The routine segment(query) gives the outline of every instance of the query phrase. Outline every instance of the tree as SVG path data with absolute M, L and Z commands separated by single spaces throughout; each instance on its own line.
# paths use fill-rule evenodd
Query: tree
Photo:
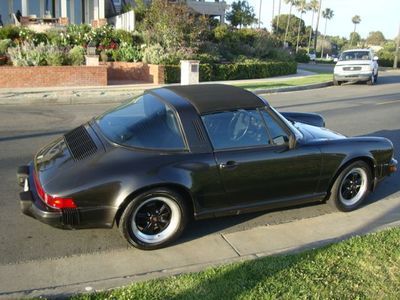
M 349 44 L 350 48 L 353 44 L 353 41 L 355 45 L 359 45 L 358 44 L 361 40 L 361 36 L 356 32 L 352 32 L 350 35 L 350 42 Z
M 289 15 L 287 21 L 285 34 L 284 38 L 283 45 L 285 48 L 285 44 L 287 40 L 287 38 L 289 27 L 291 17 L 291 13 L 293 5 L 295 5 L 296 1 L 297 0 L 285 0 L 286 5 L 287 4 L 290 4 Z
M 253 24 L 257 22 L 257 20 L 255 16 L 254 9 L 246 0 L 240 1 L 242 0 L 240 0 L 236 2 L 233 2 L 231 6 L 231 10 L 227 13 L 226 19 L 230 22 L 232 26 L 242 28 L 242 26 L 248 26 Z
M 286 38 L 286 42 L 290 45 L 295 46 L 297 41 L 297 32 L 299 23 L 300 21 L 300 33 L 299 46 L 306 47 L 307 43 L 310 27 L 306 28 L 303 20 L 294 15 L 290 16 L 290 20 L 287 37 Z M 279 27 L 277 27 L 277 15 L 273 21 L 273 33 L 276 38 L 281 42 L 283 42 L 286 30 L 286 25 L 289 18 L 289 14 L 282 14 L 280 17 Z
M 386 40 L 382 32 L 380 31 L 373 31 L 371 32 L 370 32 L 366 40 L 366 43 L 369 45 L 382 45 Z
M 326 37 L 327 21 L 329 20 L 334 16 L 334 12 L 330 8 L 326 8 L 322 13 L 322 15 L 325 20 L 324 37 L 324 42 Z M 324 49 L 325 48 L 321 47 L 321 58 L 323 58 Z
M 355 32 L 356 34 L 356 29 L 357 23 L 358 25 L 361 21 L 361 17 L 359 15 L 355 15 L 352 19 L 352 22 L 354 25 L 353 35 L 350 36 L 353 37 L 354 35 Z M 353 45 L 353 39 L 350 40 L 350 45 Z
M 278 19 L 276 24 L 278 25 L 276 25 L 279 29 L 279 19 L 281 15 L 281 8 L 282 0 L 279 0 L 278 13 Z M 272 20 L 274 20 L 273 17 Z M 273 24 L 273 21 L 272 22 Z
M 319 8 L 319 4 L 318 0 L 311 0 L 309 4 L 308 5 L 308 10 L 310 10 L 312 11 L 312 15 L 311 30 L 309 34 L 308 47 L 307 53 L 311 52 L 310 51 L 310 48 L 313 31 L 314 20 L 314 16 L 316 12 L 317 12 Z
M 316 27 L 314 41 L 314 48 L 316 51 L 317 47 L 318 31 L 320 17 L 322 4 L 322 0 L 320 0 L 319 7 L 318 6 L 318 11 Z
M 300 33 L 300 29 L 302 18 L 303 12 L 304 14 L 307 10 L 306 11 L 307 5 L 306 0 L 299 0 L 296 2 L 297 8 L 297 9 L 300 13 L 300 19 L 298 23 L 297 39 L 296 46 L 296 54 L 298 51 L 299 45 Z

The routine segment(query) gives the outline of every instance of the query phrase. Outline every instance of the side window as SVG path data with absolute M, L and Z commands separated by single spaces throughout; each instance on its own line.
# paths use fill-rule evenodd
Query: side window
M 231 111 L 215 113 L 202 116 L 202 119 L 207 131 L 213 146 L 215 150 L 234 148 L 250 147 L 267 145 L 269 144 L 269 140 L 265 126 L 260 114 L 257 110 L 239 110 L 235 111 Z
M 289 141 L 289 137 L 287 133 L 286 132 L 277 121 L 273 118 L 271 116 L 267 111 L 262 111 L 262 114 L 267 125 L 273 144 L 279 145 L 283 145 Z

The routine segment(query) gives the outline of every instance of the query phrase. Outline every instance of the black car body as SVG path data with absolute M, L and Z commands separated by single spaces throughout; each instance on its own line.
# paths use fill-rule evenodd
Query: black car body
M 393 157 L 393 145 L 388 139 L 377 137 L 347 137 L 324 128 L 325 123 L 322 117 L 316 114 L 292 113 L 278 113 L 263 99 L 247 91 L 232 86 L 207 84 L 191 86 L 174 86 L 150 90 L 133 102 L 125 104 L 69 132 L 40 150 L 31 163 L 18 169 L 18 181 L 26 190 L 20 194 L 22 212 L 50 225 L 63 228 L 111 227 L 132 216 L 123 214 L 135 202 L 142 202 L 147 196 L 164 194 L 159 189 L 170 191 L 171 199 L 179 198 L 179 207 L 185 206 L 184 213 L 198 219 L 328 200 L 331 196 L 331 192 L 342 173 L 356 162 L 363 164 L 358 169 L 368 169 L 364 179 L 368 191 L 373 190 L 378 182 L 396 169 L 397 162 Z M 136 246 L 147 249 L 163 246 L 177 235 L 157 243 L 129 241 Z M 151 221 L 163 221 L 162 216 L 157 219 L 154 207 L 154 214 L 147 211 L 147 224 Z M 349 210 L 358 206 L 353 203 L 342 210 Z M 125 234 L 128 240 L 133 231 L 128 228 Z M 352 185 L 340 188 L 351 190 Z M 162 231 L 162 226 L 158 224 L 157 230 Z

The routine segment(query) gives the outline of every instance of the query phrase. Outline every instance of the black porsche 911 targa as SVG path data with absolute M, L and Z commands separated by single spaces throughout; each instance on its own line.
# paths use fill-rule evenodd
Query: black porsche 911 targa
M 115 223 L 129 243 L 141 249 L 153 249 L 163 247 L 179 237 L 191 217 L 198 219 L 315 202 L 327 201 L 339 210 L 348 211 L 358 208 L 369 192 L 373 190 L 379 181 L 396 170 L 397 162 L 393 157 L 393 145 L 388 139 L 379 137 L 347 137 L 324 128 L 325 122 L 321 115 L 302 113 L 279 113 L 260 97 L 246 90 L 226 85 L 204 84 L 189 86 L 172 86 L 149 90 L 139 97 L 110 111 L 67 133 L 40 150 L 30 164 L 18 168 L 17 178 L 24 191 L 19 194 L 22 212 L 54 227 L 73 228 L 112 227 Z

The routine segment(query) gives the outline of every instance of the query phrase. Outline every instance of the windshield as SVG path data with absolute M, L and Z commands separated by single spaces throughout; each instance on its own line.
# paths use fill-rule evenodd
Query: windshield
M 339 60 L 342 61 L 361 60 L 371 60 L 370 52 L 368 51 L 349 51 L 347 52 L 343 52 L 340 57 Z
M 167 104 L 150 94 L 145 94 L 126 104 L 120 106 L 112 110 L 97 118 L 96 122 L 105 136 L 113 142 L 123 145 L 141 148 L 171 150 L 181 150 L 185 149 L 183 138 L 178 123 L 178 119 L 175 112 Z

